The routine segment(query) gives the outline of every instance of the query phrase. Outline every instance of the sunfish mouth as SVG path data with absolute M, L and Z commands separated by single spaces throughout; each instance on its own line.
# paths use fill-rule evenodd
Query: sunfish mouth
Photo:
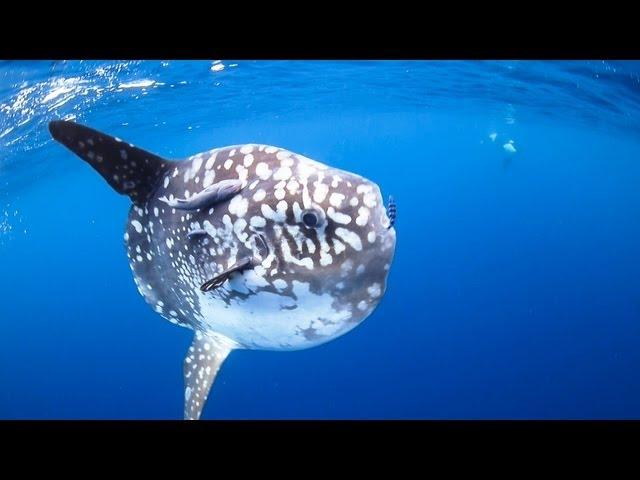
M 397 214 L 397 210 L 396 203 L 393 197 L 394 196 L 389 196 L 388 203 L 388 205 L 386 209 L 388 218 L 389 218 L 390 223 L 388 229 L 394 227 L 396 219 Z

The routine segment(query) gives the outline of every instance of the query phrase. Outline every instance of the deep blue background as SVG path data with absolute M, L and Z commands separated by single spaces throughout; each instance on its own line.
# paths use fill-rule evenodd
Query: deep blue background
M 277 145 L 370 178 L 398 202 L 397 249 L 386 296 L 372 316 L 354 331 L 324 346 L 300 352 L 236 351 L 225 362 L 202 418 L 640 418 L 640 218 L 639 65 L 632 63 L 580 62 L 223 62 L 224 71 L 211 71 L 212 62 L 153 62 L 4 62 L 0 68 L 0 418 L 181 418 L 183 397 L 182 361 L 192 333 L 164 321 L 143 302 L 132 280 L 122 241 L 129 200 L 116 194 L 88 166 L 48 138 L 46 121 L 70 117 L 168 157 L 179 158 L 222 145 L 255 142 Z M 501 145 L 512 139 L 518 152 L 510 156 Z M 148 79 L 147 87 L 126 85 Z

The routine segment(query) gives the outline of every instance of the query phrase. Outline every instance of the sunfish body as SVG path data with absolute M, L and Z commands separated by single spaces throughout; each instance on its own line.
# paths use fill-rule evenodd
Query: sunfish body
M 387 212 L 378 186 L 359 175 L 339 170 L 286 150 L 272 146 L 249 144 L 215 149 L 178 161 L 166 160 L 123 141 L 70 121 L 55 121 L 48 124 L 52 136 L 92 166 L 119 193 L 128 195 L 133 202 L 124 235 L 127 253 L 137 288 L 148 304 L 167 321 L 195 330 L 194 340 L 184 360 L 185 397 L 184 418 L 198 419 L 221 364 L 233 349 L 297 350 L 316 346 L 347 333 L 371 314 L 382 298 L 395 249 L 395 205 L 392 201 Z

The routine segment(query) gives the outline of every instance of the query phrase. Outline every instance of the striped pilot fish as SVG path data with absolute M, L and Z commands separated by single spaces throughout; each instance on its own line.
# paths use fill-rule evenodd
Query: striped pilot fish
M 179 161 L 167 160 L 116 138 L 73 122 L 56 120 L 49 124 L 50 135 L 94 168 L 117 193 L 129 196 L 132 202 L 124 236 L 126 249 L 135 284 L 146 302 L 167 321 L 194 330 L 194 338 L 184 360 L 184 419 L 199 419 L 219 368 L 233 349 L 297 350 L 317 346 L 349 332 L 372 313 L 384 295 L 396 244 L 395 220 L 396 208 L 391 197 L 385 209 L 379 186 L 361 176 L 334 168 L 279 147 L 254 144 L 236 145 L 210 150 Z

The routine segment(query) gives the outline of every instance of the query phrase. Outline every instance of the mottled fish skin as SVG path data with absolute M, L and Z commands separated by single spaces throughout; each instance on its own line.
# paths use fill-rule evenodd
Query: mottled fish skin
M 278 147 L 250 144 L 216 149 L 179 161 L 167 160 L 115 137 L 74 122 L 56 120 L 49 123 L 50 135 L 97 171 L 117 193 L 128 196 L 132 202 L 124 240 L 135 283 L 146 301 L 168 321 L 194 330 L 194 339 L 184 359 L 184 419 L 199 419 L 220 367 L 234 348 L 292 350 L 315 346 L 344 334 L 370 315 L 384 294 L 395 247 L 395 202 L 390 202 L 388 218 L 378 186 L 357 175 L 330 167 Z
M 155 192 L 143 206 L 132 206 L 125 236 L 127 251 L 136 284 L 143 297 L 158 313 L 171 322 L 196 330 L 224 336 L 234 343 L 235 348 L 286 350 L 308 348 L 328 341 L 349 331 L 371 314 L 384 294 L 395 247 L 395 229 L 391 227 L 378 186 L 359 175 L 336 169 L 278 147 L 249 144 L 222 148 L 198 154 L 178 163 L 164 175 Z M 241 191 L 229 199 L 209 207 L 188 211 L 172 208 L 166 202 L 176 198 L 187 199 L 217 182 L 238 178 L 242 183 Z M 199 286 L 229 268 L 244 256 L 256 258 L 256 267 L 235 274 L 224 284 L 212 291 L 202 292 Z M 321 224 L 310 229 L 303 221 L 303 213 L 314 211 Z M 189 234 L 200 230 L 206 231 L 207 235 Z

